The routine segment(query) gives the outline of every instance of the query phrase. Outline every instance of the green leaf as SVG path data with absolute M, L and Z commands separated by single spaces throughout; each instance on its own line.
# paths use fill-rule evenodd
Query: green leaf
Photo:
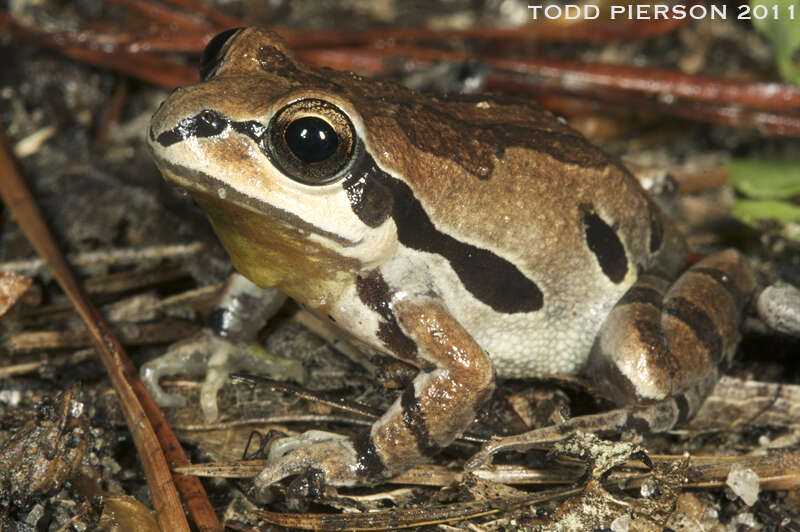
M 776 220 L 783 223 L 796 223 L 800 222 L 800 207 L 787 202 L 773 201 L 737 200 L 734 206 L 733 213 L 735 217 L 746 223 L 753 224 L 762 220 Z
M 753 227 L 758 228 L 760 222 L 770 220 L 775 220 L 784 225 L 782 233 L 785 237 L 800 241 L 800 207 L 787 202 L 775 201 L 737 200 L 733 209 L 733 216 L 742 222 Z
M 740 159 L 729 162 L 729 180 L 736 190 L 747 197 L 755 199 L 784 199 L 800 195 L 800 161 L 763 160 L 753 159 Z
M 771 42 L 775 51 L 777 65 L 783 79 L 791 83 L 800 84 L 800 60 L 797 56 L 800 52 L 800 0 L 750 0 L 750 15 L 754 27 Z M 764 17 L 757 20 L 757 16 Z

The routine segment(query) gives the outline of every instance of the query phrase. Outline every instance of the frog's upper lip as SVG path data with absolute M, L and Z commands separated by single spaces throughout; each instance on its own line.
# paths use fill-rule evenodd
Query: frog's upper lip
M 158 166 L 166 180 L 190 191 L 220 197 L 220 190 L 224 190 L 224 201 L 230 202 L 250 210 L 282 221 L 308 234 L 316 234 L 334 242 L 343 247 L 352 247 L 357 246 L 359 242 L 348 239 L 338 234 L 327 231 L 304 220 L 295 214 L 245 194 L 215 177 L 201 171 L 184 167 L 165 160 L 154 153 L 154 157 Z

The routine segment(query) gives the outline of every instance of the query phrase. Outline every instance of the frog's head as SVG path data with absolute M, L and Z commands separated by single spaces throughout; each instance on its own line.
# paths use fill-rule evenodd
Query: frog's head
M 317 71 L 300 63 L 277 35 L 258 29 L 228 31 L 214 39 L 206 48 L 202 83 L 175 90 L 152 117 L 148 139 L 158 167 L 167 180 L 188 190 L 207 214 L 238 270 L 258 284 L 281 286 L 291 293 L 291 283 L 315 281 L 324 284 L 339 276 L 375 267 L 395 252 L 397 230 L 391 218 L 392 195 L 370 193 L 371 203 L 362 202 L 370 173 L 379 172 L 365 142 L 364 122 L 348 94 L 348 83 L 366 83 L 347 74 Z

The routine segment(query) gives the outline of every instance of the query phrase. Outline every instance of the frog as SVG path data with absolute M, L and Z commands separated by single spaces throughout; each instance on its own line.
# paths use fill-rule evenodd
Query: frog
M 279 444 L 255 482 L 262 487 L 310 471 L 337 487 L 379 483 L 433 457 L 468 428 L 501 379 L 563 375 L 588 377 L 596 391 L 619 406 L 610 413 L 578 417 L 530 436 L 505 443 L 507 448 L 560 438 L 579 430 L 666 430 L 692 416 L 736 351 L 742 319 L 756 289 L 755 274 L 742 254 L 733 248 L 713 253 L 686 268 L 687 244 L 677 227 L 616 157 L 609 155 L 557 117 L 527 101 L 471 95 L 431 96 L 389 82 L 304 64 L 278 35 L 260 27 L 225 31 L 205 47 L 201 82 L 174 90 L 153 115 L 147 137 L 156 164 L 165 180 L 187 191 L 205 213 L 238 272 L 249 281 L 239 284 L 239 294 L 275 291 L 293 299 L 360 345 L 418 368 L 417 376 L 369 428 L 351 437 L 313 431 Z M 494 447 L 472 462 L 477 467 L 501 447 Z

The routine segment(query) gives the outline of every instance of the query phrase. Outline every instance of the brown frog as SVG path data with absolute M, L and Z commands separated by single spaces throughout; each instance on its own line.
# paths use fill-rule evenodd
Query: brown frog
M 355 439 L 320 432 L 283 442 L 258 480 L 262 486 L 311 468 L 322 472 L 329 483 L 343 485 L 376 482 L 403 471 L 450 444 L 469 425 L 499 378 L 582 373 L 619 405 L 654 405 L 595 417 L 573 419 L 567 426 L 539 433 L 538 439 L 557 439 L 577 429 L 669 428 L 694 412 L 736 349 L 742 313 L 756 285 L 749 265 L 734 249 L 718 253 L 682 272 L 685 241 L 628 170 L 555 117 L 531 105 L 496 101 L 488 97 L 431 98 L 394 84 L 302 64 L 275 33 L 255 28 L 225 32 L 207 47 L 203 82 L 174 91 L 151 119 L 149 143 L 164 178 L 188 190 L 207 215 L 239 272 L 260 287 L 276 287 L 365 346 L 419 367 L 419 375 L 377 422 Z M 494 448 L 472 463 L 479 464 Z

